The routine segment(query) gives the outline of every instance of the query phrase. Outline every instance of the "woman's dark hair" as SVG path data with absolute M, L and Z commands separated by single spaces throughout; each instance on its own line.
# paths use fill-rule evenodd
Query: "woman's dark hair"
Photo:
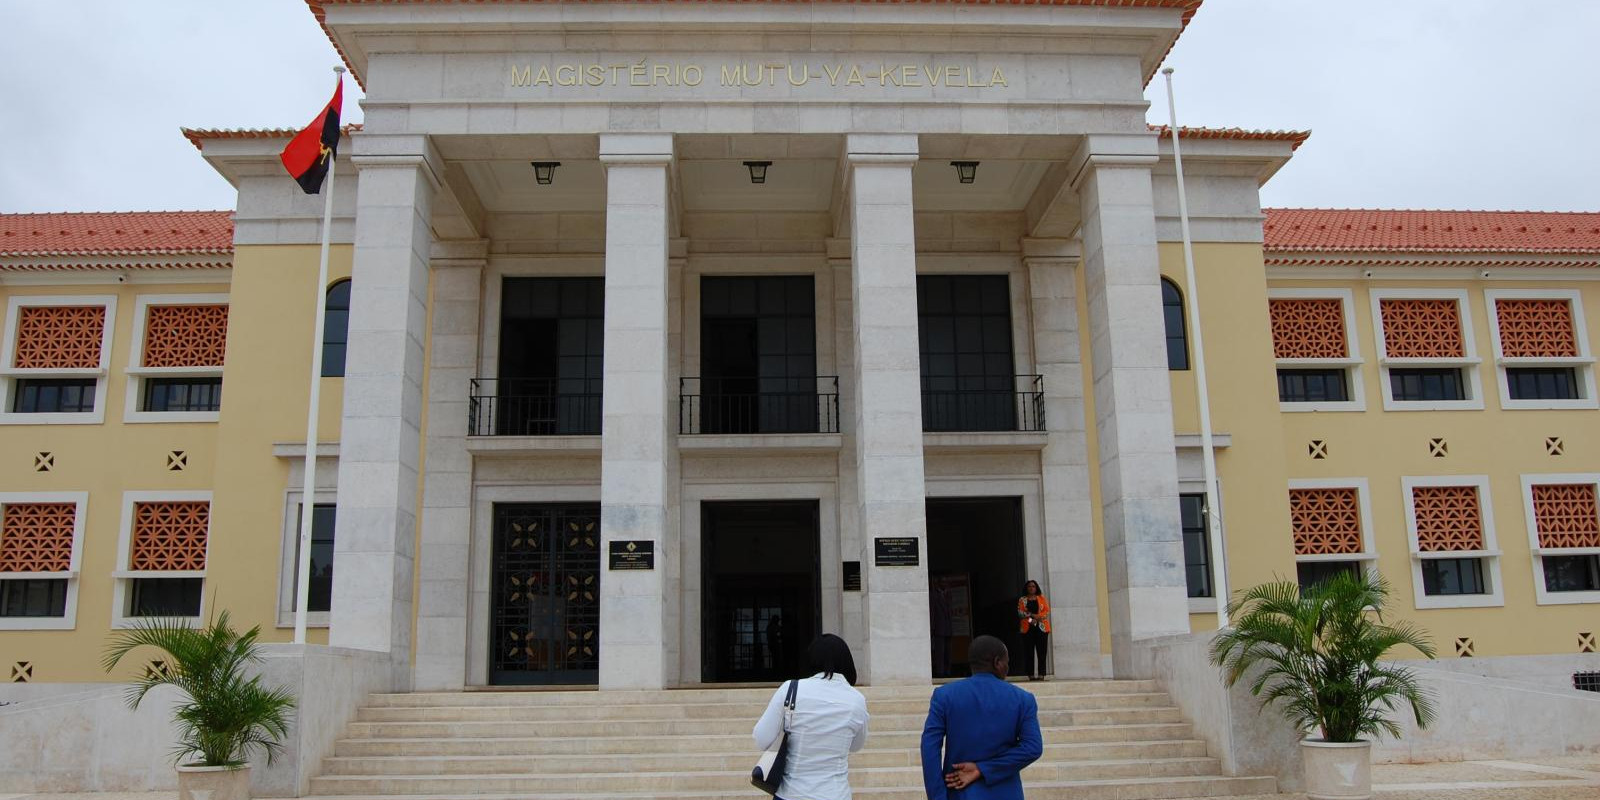
M 824 678 L 830 678 L 835 674 L 842 675 L 853 687 L 857 680 L 857 672 L 849 646 L 842 638 L 833 634 L 823 634 L 810 644 L 807 651 L 808 659 L 813 673 L 822 673 Z
M 1023 589 L 1023 594 L 1026 595 L 1028 586 L 1031 585 L 1035 588 L 1037 594 L 1042 595 L 1042 589 L 1037 581 L 1030 579 L 1025 582 Z

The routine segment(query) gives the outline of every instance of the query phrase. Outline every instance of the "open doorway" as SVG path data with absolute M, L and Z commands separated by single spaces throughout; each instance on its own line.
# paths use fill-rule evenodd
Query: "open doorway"
M 926 502 L 932 675 L 936 678 L 968 676 L 967 647 L 976 635 L 994 635 L 1006 643 L 1016 661 L 1021 646 L 1015 607 L 1026 577 L 1021 497 L 982 497 L 978 498 L 929 498 Z
M 702 539 L 703 625 L 702 680 L 706 682 L 773 682 L 801 676 L 804 669 L 804 650 L 819 633 L 820 607 L 818 501 L 734 501 L 702 503 Z

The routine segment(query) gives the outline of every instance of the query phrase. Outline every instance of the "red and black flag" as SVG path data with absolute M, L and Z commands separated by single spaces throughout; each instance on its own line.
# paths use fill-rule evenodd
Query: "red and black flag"
M 332 160 L 335 156 L 340 136 L 340 118 L 342 103 L 342 75 L 332 98 L 315 119 L 295 136 L 280 154 L 280 159 L 289 173 L 307 194 L 319 194 Z

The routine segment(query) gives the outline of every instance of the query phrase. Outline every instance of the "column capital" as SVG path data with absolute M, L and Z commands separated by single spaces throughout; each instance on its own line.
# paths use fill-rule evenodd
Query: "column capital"
M 852 164 L 873 163 L 913 163 L 918 160 L 919 148 L 918 136 L 914 134 L 851 134 L 846 137 L 845 154 L 846 160 Z
M 617 134 L 600 134 L 599 139 L 599 160 L 608 167 L 614 165 L 668 165 L 674 160 L 674 136 L 669 133 L 621 133 Z
M 442 188 L 445 168 L 443 159 L 427 135 L 375 135 L 357 135 L 352 138 L 352 161 L 358 172 L 374 168 L 411 167 L 419 169 L 427 178 L 435 192 Z
M 1085 178 L 1097 169 L 1107 167 L 1151 168 L 1159 161 L 1158 140 L 1155 134 L 1151 132 L 1134 134 L 1091 134 L 1084 137 L 1084 141 L 1069 161 L 1070 185 L 1076 190 Z
M 1082 247 L 1080 241 L 1068 239 L 1023 237 L 1021 241 L 1023 258 L 1027 263 L 1042 262 L 1062 262 L 1075 267 L 1081 260 Z
M 433 269 L 453 267 L 486 267 L 489 247 L 489 239 L 464 240 L 435 241 L 430 245 L 429 264 Z

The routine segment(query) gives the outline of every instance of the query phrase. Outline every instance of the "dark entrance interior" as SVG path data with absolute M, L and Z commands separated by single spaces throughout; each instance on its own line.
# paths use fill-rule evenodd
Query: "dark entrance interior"
M 804 669 L 804 650 L 819 633 L 820 611 L 818 501 L 806 501 L 706 502 L 702 504 L 702 574 L 703 588 L 702 679 L 706 682 L 770 682 L 801 676 Z
M 494 387 L 495 411 L 494 435 L 599 434 L 603 375 L 604 278 L 505 278 L 502 288 L 498 386 Z
M 968 676 L 967 646 L 976 635 L 994 635 L 1006 642 L 1016 664 L 1021 645 L 1015 607 L 1026 580 L 1021 498 L 1013 497 L 927 499 L 926 503 L 933 677 Z
M 719 434 L 817 432 L 818 424 L 814 282 L 812 276 L 774 276 L 766 277 L 706 277 L 701 280 L 702 377 L 690 393 L 700 396 L 697 432 Z
M 497 685 L 536 684 L 590 684 L 598 680 L 600 533 L 598 503 L 575 504 L 498 504 L 494 505 L 490 615 L 490 683 Z

